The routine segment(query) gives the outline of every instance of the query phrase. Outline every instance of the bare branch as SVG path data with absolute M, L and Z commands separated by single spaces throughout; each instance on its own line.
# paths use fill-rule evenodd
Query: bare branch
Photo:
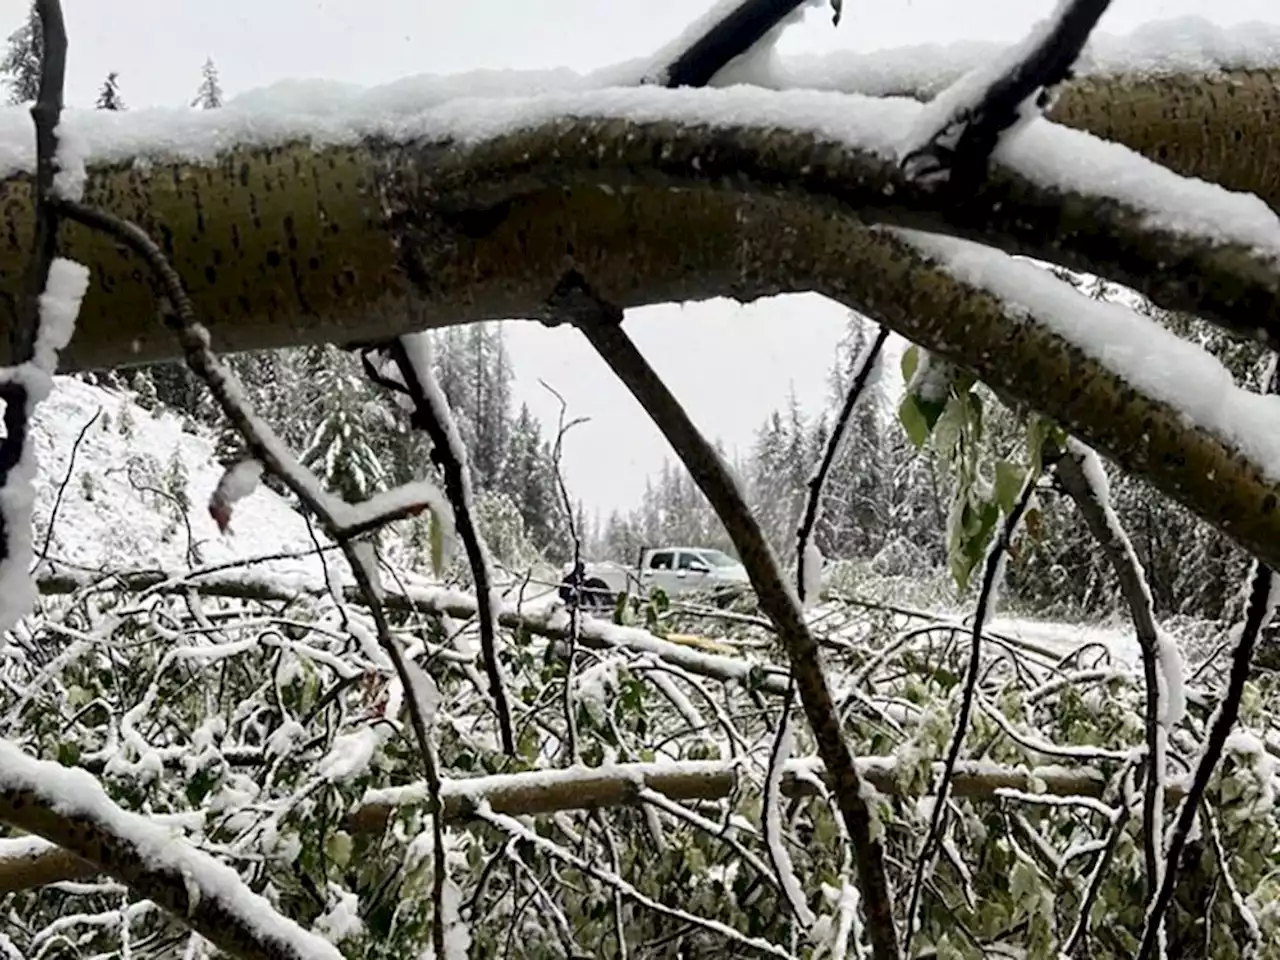
M 854 849 L 874 954 L 878 960 L 896 960 L 900 955 L 883 849 L 872 833 L 871 817 L 862 794 L 862 781 L 844 738 L 821 661 L 819 647 L 810 632 L 794 592 L 789 589 L 770 546 L 723 461 L 690 420 L 686 412 L 622 330 L 620 311 L 600 302 L 595 320 L 577 325 L 663 433 L 717 513 L 744 564 L 762 609 L 777 626 L 779 639 L 787 653 L 798 692 L 816 739 L 819 753 L 831 775 L 832 787 Z M 592 296 L 584 286 L 583 296 Z
M 487 549 L 473 515 L 472 483 L 467 457 L 447 402 L 426 362 L 415 362 L 406 341 L 410 338 L 400 337 L 385 348 L 395 363 L 414 407 L 412 424 L 427 433 L 432 445 L 432 457 L 443 473 L 446 492 L 453 510 L 456 528 L 466 554 L 476 589 L 481 648 L 489 684 L 489 693 L 496 713 L 502 750 L 510 756 L 515 756 L 516 749 L 507 690 L 498 658 L 491 567 Z M 415 342 L 425 345 L 426 334 L 415 334 Z
M 819 516 L 823 489 L 830 470 L 842 446 L 855 407 L 878 365 L 883 346 L 889 334 L 888 329 L 881 327 L 873 341 L 858 360 L 858 367 L 847 390 L 844 401 L 818 467 L 808 482 L 808 492 L 801 520 L 797 532 L 797 592 L 802 604 L 814 599 L 806 596 L 806 556 L 808 545 Z

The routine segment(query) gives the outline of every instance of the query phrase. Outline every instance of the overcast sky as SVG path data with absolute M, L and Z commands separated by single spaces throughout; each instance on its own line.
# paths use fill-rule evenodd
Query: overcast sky
M 370 86 L 419 73 L 452 73 L 479 68 L 571 68 L 583 71 L 652 52 L 711 5 L 711 0 L 197 0 L 63 0 L 71 40 L 67 101 L 89 106 L 108 71 L 116 71 L 128 106 L 179 105 L 193 96 L 205 57 L 215 59 L 228 97 L 285 78 L 322 77 Z M 846 319 L 845 309 L 812 295 L 738 305 L 723 301 L 647 308 L 630 313 L 626 326 L 705 431 L 745 453 L 756 426 L 794 390 L 807 412 L 817 410 L 827 397 L 827 373 Z M 566 440 L 565 469 L 573 494 L 601 512 L 637 503 L 646 475 L 658 470 L 669 449 L 637 405 L 575 333 L 524 323 L 507 325 L 517 376 L 517 402 L 525 400 L 553 427 L 558 405 L 537 383 L 544 378 L 567 398 L 571 415 L 592 417 Z M 1013 41 L 1054 6 L 1054 0 L 845 0 L 844 20 L 833 30 L 827 10 L 815 10 L 781 40 L 785 52 L 859 50 L 972 39 Z M 1114 0 L 1099 29 L 1120 34 L 1151 21 L 1198 14 L 1224 26 L 1252 20 L 1280 22 L 1277 0 Z M 0 25 L 7 33 L 25 17 L 28 0 L 0 0 Z

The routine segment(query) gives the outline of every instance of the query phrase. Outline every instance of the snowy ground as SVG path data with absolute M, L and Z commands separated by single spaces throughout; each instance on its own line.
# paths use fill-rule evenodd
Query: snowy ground
M 49 541 L 48 559 L 86 571 L 160 569 L 171 572 L 286 553 L 298 556 L 263 561 L 255 569 L 290 582 L 317 588 L 324 583 L 324 572 L 305 519 L 283 498 L 263 485 L 236 506 L 229 536 L 220 535 L 206 505 L 223 472 L 208 434 L 188 432 L 179 418 L 168 412 L 155 414 L 136 405 L 123 394 L 94 387 L 67 377 L 58 377 L 55 390 L 38 409 L 35 425 L 40 472 L 36 509 L 36 556 L 40 556 L 59 489 L 63 488 Z M 1062 656 L 1090 642 L 1104 644 L 1116 658 L 1134 662 L 1139 654 L 1131 632 L 1122 626 L 1105 627 L 1017 618 L 996 618 L 989 630 Z M 529 612 L 554 601 L 555 570 L 540 570 L 525 590 L 523 608 Z M 325 561 L 340 582 L 350 582 L 344 561 L 332 550 Z M 427 586 L 426 575 L 403 572 L 408 585 Z M 190 506 L 185 512 L 170 498 L 184 492 Z M 936 611 L 961 621 L 969 610 Z M 73 458 L 72 453 L 82 429 L 85 433 Z
M 53 516 L 48 557 L 58 563 L 91 569 L 162 569 L 175 571 L 284 552 L 311 552 L 311 556 L 269 561 L 263 568 L 284 575 L 323 576 L 305 519 L 278 495 L 263 486 L 237 505 L 229 536 L 220 535 L 206 505 L 222 474 L 210 437 L 184 431 L 181 420 L 170 413 L 154 414 L 134 404 L 122 394 L 94 387 L 67 377 L 58 377 L 54 391 L 36 410 L 35 432 L 39 471 L 36 509 L 36 551 L 39 558 Z M 185 511 L 170 497 L 184 491 L 190 505 Z M 73 450 L 81 430 L 85 433 L 73 460 Z M 66 484 L 54 515 L 59 488 Z

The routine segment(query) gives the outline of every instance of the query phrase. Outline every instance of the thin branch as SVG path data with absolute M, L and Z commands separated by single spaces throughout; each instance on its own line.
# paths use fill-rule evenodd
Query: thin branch
M 686 412 L 621 328 L 621 311 L 600 300 L 580 277 L 567 276 L 560 288 L 568 286 L 576 297 L 595 302 L 594 313 L 583 311 L 577 325 L 605 362 L 626 386 L 666 437 L 716 512 L 734 544 L 764 612 L 777 626 L 778 636 L 787 653 L 800 697 L 824 762 L 855 853 L 875 960 L 896 960 L 901 955 L 893 916 L 892 901 L 882 845 L 873 837 L 871 815 L 862 794 L 862 780 L 844 738 L 821 660 L 820 648 L 809 629 L 797 599 L 782 576 L 776 557 L 726 465 L 688 417 Z
M 1062 950 L 1064 957 L 1075 957 L 1086 942 L 1091 921 L 1092 909 L 1097 900 L 1107 873 L 1127 829 L 1131 806 L 1127 801 L 1120 804 L 1119 814 L 1112 822 L 1105 844 L 1098 854 L 1091 871 L 1087 888 L 1079 906 L 1077 918 Z M 1127 792 L 1127 778 L 1131 771 L 1127 769 L 1121 773 L 1121 791 Z
M 819 516 L 822 494 L 826 480 L 844 441 L 853 412 L 878 365 L 881 353 L 890 331 L 884 327 L 880 327 L 874 340 L 858 359 L 856 369 L 818 467 L 807 483 L 808 493 L 800 524 L 797 530 L 797 592 L 802 604 L 814 600 L 806 595 L 806 564 L 809 541 Z
M 1035 28 L 1031 35 L 995 62 L 961 78 L 926 108 L 924 123 L 937 124 L 926 136 L 924 145 L 907 151 L 901 164 L 911 178 L 947 182 L 957 199 L 978 186 L 987 174 L 989 162 L 1002 137 L 1023 121 L 1041 114 L 1050 107 L 1057 87 L 1072 77 L 1072 68 L 1099 19 L 1109 6 L 1111 0 L 1061 0 L 1055 12 Z M 940 108 L 948 112 L 941 118 L 934 116 Z
M 577 763 L 579 757 L 576 716 L 573 699 L 573 682 L 581 624 L 581 604 L 584 579 L 581 536 L 577 528 L 572 504 L 561 466 L 562 444 L 567 431 L 579 423 L 586 422 L 584 417 L 566 424 L 567 404 L 562 395 L 540 378 L 539 383 L 560 403 L 556 438 L 552 453 L 552 465 L 573 548 L 570 599 L 568 606 L 570 622 L 567 638 L 566 671 L 563 694 L 563 701 L 566 729 L 566 755 L 569 764 Z
M 472 483 L 466 453 L 447 401 L 435 380 L 428 361 L 416 362 L 410 352 L 410 337 L 401 337 L 389 344 L 387 350 L 395 363 L 414 406 L 412 424 L 427 433 L 432 445 L 432 456 L 443 473 L 446 492 L 453 509 L 457 531 L 466 553 L 476 589 L 481 649 L 491 697 L 497 717 L 502 750 L 509 756 L 515 756 L 516 748 L 507 689 L 498 656 L 491 570 L 487 549 L 473 515 Z M 426 333 L 411 335 L 419 349 L 427 344 Z
M 793 739 L 792 713 L 795 691 L 794 678 L 788 685 L 770 753 L 762 795 L 762 833 L 770 863 L 778 886 L 793 916 L 806 931 L 813 926 L 816 919 L 804 898 L 783 840 L 780 798 L 784 769 L 789 758 Z
M 57 516 L 67 487 L 72 477 L 79 449 L 90 428 L 96 423 L 102 414 L 103 408 L 99 406 L 92 417 L 86 422 L 77 435 L 70 452 L 67 469 L 59 486 L 47 524 L 44 542 L 38 560 L 42 563 L 47 559 Z M 4 535 L 0 531 L 0 539 Z M 4 521 L 0 519 L 0 526 Z
M 1224 847 L 1218 819 L 1210 805 L 1201 801 L 1201 816 L 1209 835 L 1219 873 L 1245 930 L 1247 942 L 1241 952 L 1241 960 L 1254 960 L 1261 955 L 1264 945 L 1263 934 L 1257 918 L 1240 889 L 1231 871 L 1231 865 Z M 1205 916 L 1206 928 L 1211 922 L 1212 916 Z
M 993 604 L 1007 553 L 1018 525 L 1036 488 L 1039 474 L 1033 470 L 1028 470 L 1022 490 L 987 553 L 983 578 L 972 625 L 970 651 L 960 704 L 939 783 L 934 792 L 930 825 L 916 862 L 907 914 L 906 952 L 910 956 L 910 945 L 916 931 L 917 916 L 927 873 L 931 868 L 936 846 L 940 843 L 954 776 L 962 749 L 977 692 L 984 626 Z
M 1209 724 L 1201 756 L 1197 764 L 1190 788 L 1183 800 L 1170 834 L 1163 883 L 1149 905 L 1141 942 L 1135 960 L 1150 960 L 1155 950 L 1164 915 L 1173 899 L 1182 855 L 1192 831 L 1200 804 L 1238 716 L 1245 686 L 1249 679 L 1253 653 L 1259 633 L 1275 609 L 1277 581 L 1272 571 L 1262 563 L 1255 563 L 1245 617 L 1233 655 L 1227 688 Z
M 700 928 L 718 935 L 739 948 L 763 955 L 794 959 L 791 953 L 765 940 L 744 935 L 720 922 L 665 905 L 649 897 L 621 877 L 578 856 L 530 829 L 511 817 L 493 812 L 482 804 L 476 812 L 479 817 L 494 827 L 531 844 L 553 858 L 597 879 L 645 908 L 677 921 L 694 924 Z
M 1077 441 L 1069 439 L 1066 452 L 1055 466 L 1056 478 L 1077 506 L 1088 528 L 1112 567 L 1128 607 L 1141 654 L 1146 694 L 1144 717 L 1147 752 L 1147 771 L 1144 784 L 1143 836 L 1148 898 L 1160 887 L 1163 864 L 1163 791 L 1164 753 L 1167 748 L 1167 733 L 1162 724 L 1159 667 L 1159 639 L 1152 599 L 1141 563 L 1128 537 L 1111 507 L 1105 485 L 1106 479 L 1096 453 Z

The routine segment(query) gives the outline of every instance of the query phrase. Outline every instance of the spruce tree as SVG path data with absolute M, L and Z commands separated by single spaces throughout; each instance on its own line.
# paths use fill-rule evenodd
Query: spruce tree
M 208 57 L 202 68 L 202 79 L 196 95 L 190 105 L 202 109 L 215 109 L 223 106 L 223 92 L 220 84 L 218 71 L 212 59 Z
M 8 49 L 0 63 L 0 75 L 4 76 L 9 89 L 9 103 L 21 104 L 35 101 L 38 95 L 41 63 L 43 55 L 43 41 L 41 25 L 34 1 L 25 22 L 8 37 Z
M 96 108 L 102 110 L 121 111 L 125 109 L 124 102 L 119 91 L 118 78 L 118 72 L 112 71 L 108 75 L 99 94 L 95 104 Z

